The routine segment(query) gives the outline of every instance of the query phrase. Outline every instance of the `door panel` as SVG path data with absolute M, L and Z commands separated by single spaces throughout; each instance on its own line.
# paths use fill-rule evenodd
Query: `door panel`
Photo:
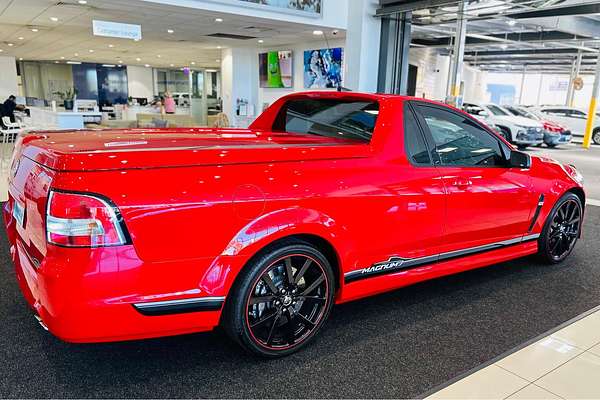
M 440 249 L 441 253 L 469 248 L 517 238 L 527 233 L 531 211 L 536 207 L 538 197 L 530 191 L 530 179 L 527 171 L 508 167 L 506 158 L 509 151 L 493 134 L 472 118 L 444 107 L 429 105 L 422 103 L 417 107 L 421 124 L 427 128 L 427 136 L 445 187 L 446 199 L 445 229 Z

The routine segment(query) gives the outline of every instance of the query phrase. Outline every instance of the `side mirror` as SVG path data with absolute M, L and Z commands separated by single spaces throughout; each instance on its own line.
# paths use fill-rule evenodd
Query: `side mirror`
M 512 168 L 516 168 L 529 169 L 531 166 L 531 159 L 529 155 L 520 151 L 512 150 L 510 154 L 510 158 L 508 161 L 509 166 Z

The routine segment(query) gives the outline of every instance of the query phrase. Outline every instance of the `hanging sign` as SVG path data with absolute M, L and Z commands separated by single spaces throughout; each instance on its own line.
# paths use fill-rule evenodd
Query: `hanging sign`
M 142 36 L 141 25 L 129 24 L 97 20 L 93 20 L 93 34 L 96 36 L 110 37 L 137 40 L 141 40 Z

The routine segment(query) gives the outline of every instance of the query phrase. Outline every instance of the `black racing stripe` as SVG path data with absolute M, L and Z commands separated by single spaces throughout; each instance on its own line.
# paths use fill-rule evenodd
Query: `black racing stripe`
M 133 306 L 140 314 L 147 316 L 156 316 L 177 314 L 207 311 L 220 311 L 225 300 L 216 299 L 206 300 L 198 299 L 200 300 L 181 303 L 177 302 L 168 303 L 170 302 L 152 304 L 154 303 L 133 304 Z
M 344 275 L 344 282 L 349 283 L 378 276 L 396 273 L 417 268 L 427 265 L 432 265 L 444 261 L 461 258 L 517 245 L 537 240 L 540 235 L 530 235 L 525 237 L 462 250 L 454 251 L 437 255 L 420 258 L 412 259 L 391 258 L 388 262 L 378 263 L 368 268 L 352 271 Z M 390 268 L 384 268 L 382 265 L 388 264 L 394 260 L 403 260 L 403 264 Z

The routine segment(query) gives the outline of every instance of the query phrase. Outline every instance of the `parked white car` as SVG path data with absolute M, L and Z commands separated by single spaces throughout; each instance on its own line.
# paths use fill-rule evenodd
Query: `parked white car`
M 581 110 L 573 107 L 561 106 L 544 106 L 540 107 L 534 107 L 533 109 L 538 111 L 567 127 L 572 132 L 573 136 L 583 137 L 584 135 L 587 122 L 587 112 Z M 597 113 L 593 130 L 592 131 L 592 139 L 595 143 L 600 145 L 600 114 Z
M 544 135 L 543 125 L 538 121 L 520 116 L 516 116 L 501 106 L 494 104 L 483 104 L 463 103 L 463 110 L 491 126 L 496 128 L 507 140 L 521 149 L 531 146 L 539 145 L 543 143 Z

